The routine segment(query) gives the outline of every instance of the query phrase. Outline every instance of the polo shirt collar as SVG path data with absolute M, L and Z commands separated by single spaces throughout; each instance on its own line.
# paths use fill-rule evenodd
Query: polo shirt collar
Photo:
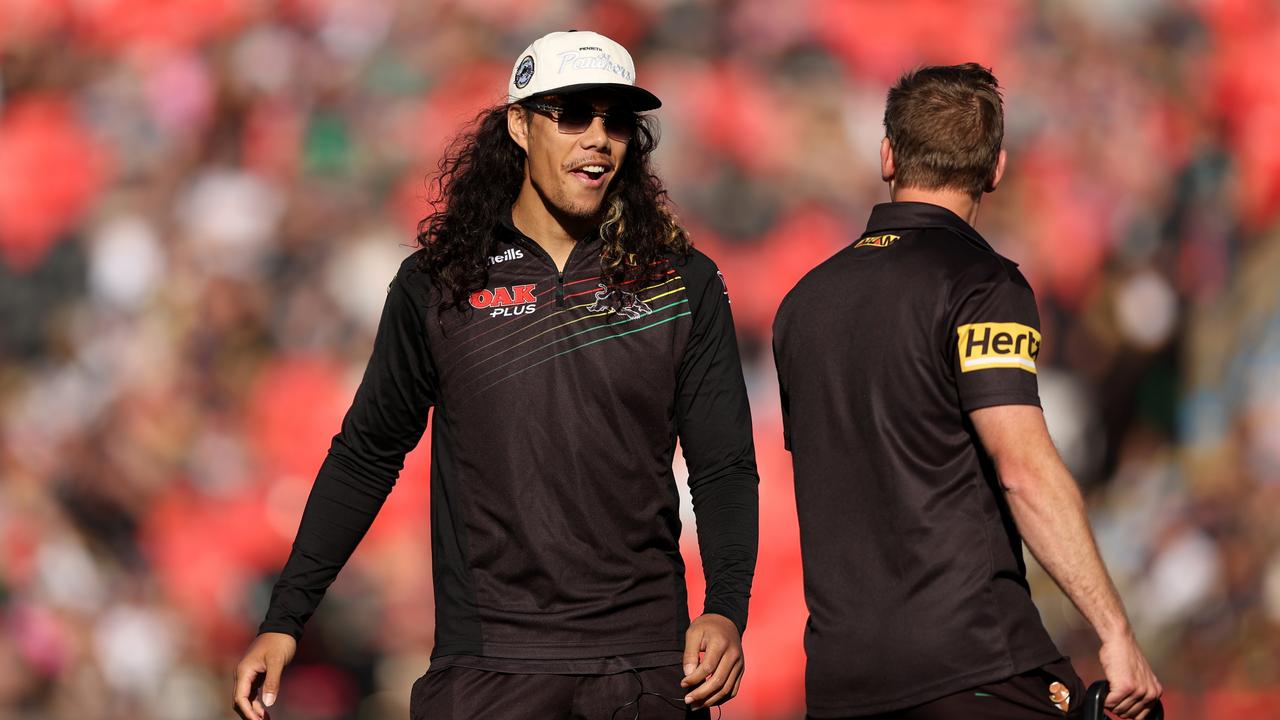
M 864 235 L 870 235 L 890 230 L 901 230 L 925 228 L 944 228 L 955 232 L 979 247 L 994 254 L 996 252 L 984 238 L 968 223 L 953 212 L 941 206 L 922 202 L 891 202 L 878 204 L 873 208 Z

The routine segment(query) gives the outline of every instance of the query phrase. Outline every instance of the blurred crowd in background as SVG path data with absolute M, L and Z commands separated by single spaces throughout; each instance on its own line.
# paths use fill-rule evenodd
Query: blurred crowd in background
M 633 50 L 641 83 L 663 98 L 658 164 L 680 217 L 728 277 L 753 403 L 761 475 L 762 531 L 742 694 L 723 710 L 726 720 L 803 716 L 803 603 L 789 459 L 782 447 L 768 326 L 782 296 L 803 273 L 860 234 L 871 206 L 888 198 L 877 164 L 885 91 L 906 68 L 974 60 L 992 67 L 1005 89 L 1009 169 L 1003 186 L 984 201 L 978 228 L 1023 270 L 1037 291 L 1043 326 L 1041 392 L 1055 440 L 1084 489 L 1101 546 L 1176 716 L 1192 718 L 1275 717 L 1280 698 L 1280 188 L 1280 5 L 1264 0 L 896 0 L 601 0 L 0 0 L 0 719 L 230 718 L 232 667 L 260 622 L 314 476 L 363 370 L 386 288 L 428 208 L 430 177 L 448 141 L 482 108 L 503 102 L 512 60 L 537 35 L 570 27 L 603 31 Z M 424 439 L 374 528 L 311 622 L 272 716 L 283 720 L 406 717 L 409 684 L 426 670 L 433 634 Z M 1031 579 L 1046 624 L 1088 681 L 1099 677 L 1094 635 L 1040 570 Z M 694 613 L 702 584 L 691 527 L 685 532 Z

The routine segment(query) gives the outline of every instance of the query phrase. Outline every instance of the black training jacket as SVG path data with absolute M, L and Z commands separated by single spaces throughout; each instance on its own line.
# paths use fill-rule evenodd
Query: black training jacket
M 434 410 L 431 446 L 431 533 L 436 615 L 433 666 L 455 662 L 505 671 L 595 672 L 609 667 L 677 662 L 689 621 L 679 537 L 679 501 L 671 464 L 678 437 L 684 451 L 707 584 L 704 612 L 723 614 L 744 629 L 757 548 L 757 478 L 748 404 L 725 285 L 712 261 L 697 251 L 654 267 L 655 278 L 610 291 L 600 282 L 600 239 L 579 241 L 561 273 L 541 247 L 506 222 L 495 229 L 485 288 L 471 295 L 466 311 L 445 310 L 411 254 L 391 283 L 367 371 L 313 486 L 295 543 L 260 629 L 297 636 L 372 521 Z

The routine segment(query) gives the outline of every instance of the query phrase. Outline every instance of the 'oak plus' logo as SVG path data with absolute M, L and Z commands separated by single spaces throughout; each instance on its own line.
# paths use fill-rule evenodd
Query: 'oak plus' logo
M 537 284 L 527 284 L 508 287 L 499 287 L 493 290 L 485 289 L 472 293 L 469 299 L 471 306 L 477 309 L 489 309 L 491 317 L 506 316 L 516 316 L 524 314 L 532 314 L 536 309 L 537 300 L 534 292 Z
M 968 372 L 993 368 L 1016 368 L 1036 374 L 1035 361 L 1040 350 L 1041 336 L 1037 329 L 1018 323 L 974 323 L 958 326 L 958 346 L 961 372 Z

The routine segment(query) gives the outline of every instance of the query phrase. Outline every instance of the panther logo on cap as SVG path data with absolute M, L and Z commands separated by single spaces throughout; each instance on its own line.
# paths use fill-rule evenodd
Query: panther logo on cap
M 522 89 L 528 85 L 534 74 L 534 58 L 530 55 L 526 55 L 520 61 L 515 72 L 514 81 L 516 88 Z

